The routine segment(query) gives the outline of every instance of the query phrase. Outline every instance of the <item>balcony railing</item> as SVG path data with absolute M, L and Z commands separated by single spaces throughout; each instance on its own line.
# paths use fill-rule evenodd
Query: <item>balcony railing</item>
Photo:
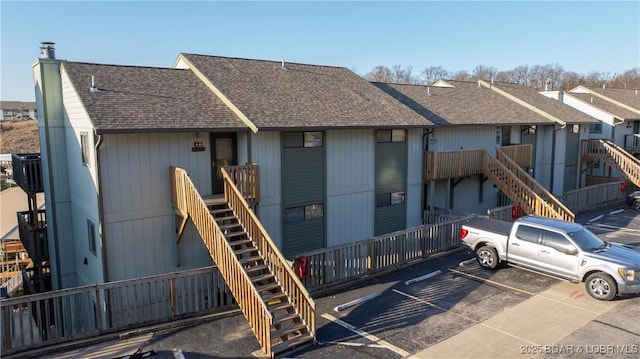
M 27 194 L 32 194 L 44 191 L 41 166 L 41 157 L 39 153 L 31 153 L 27 154 L 12 154 L 13 179 Z
M 34 213 L 29 211 L 17 212 L 18 225 L 20 238 L 30 258 L 35 262 L 47 261 L 49 257 L 47 238 L 47 233 L 46 216 L 44 210 L 38 210 L 34 219 Z
M 625 135 L 624 140 L 624 149 L 629 152 L 634 153 L 640 152 L 640 134 L 628 134 L 630 135 Z

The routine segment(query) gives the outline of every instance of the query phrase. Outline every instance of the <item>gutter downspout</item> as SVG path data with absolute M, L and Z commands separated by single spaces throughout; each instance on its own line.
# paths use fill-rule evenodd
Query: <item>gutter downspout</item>
M 100 149 L 103 142 L 103 136 L 97 133 L 97 132 L 94 128 L 94 146 L 96 166 L 97 183 L 96 183 L 98 206 L 98 213 L 100 225 L 99 224 L 100 232 L 100 238 L 103 273 L 103 278 L 104 282 L 109 282 L 108 273 L 108 264 L 106 247 L 104 241 L 104 232 L 105 234 L 103 199 L 102 201 L 101 185 L 100 154 Z

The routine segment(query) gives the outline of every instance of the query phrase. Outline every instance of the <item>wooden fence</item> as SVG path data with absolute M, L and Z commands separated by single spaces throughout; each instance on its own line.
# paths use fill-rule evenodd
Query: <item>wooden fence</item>
M 101 335 L 192 317 L 236 307 L 233 297 L 216 267 L 207 267 L 199 269 L 73 288 L 1 300 L 0 305 L 1 316 L 2 354 L 6 355 L 78 339 L 84 339 Z
M 327 289 L 335 285 L 343 285 L 347 283 L 361 281 L 364 276 L 399 268 L 424 260 L 434 254 L 460 247 L 459 231 L 463 223 L 476 216 L 470 215 L 462 218 L 416 227 L 361 241 L 298 254 L 294 262 L 298 265 L 305 263 L 303 283 L 310 292 L 316 292 Z
M 585 211 L 597 206 L 599 206 L 618 201 L 623 201 L 626 196 L 626 191 L 623 190 L 623 184 L 625 182 L 620 180 L 615 182 L 604 183 L 586 187 L 565 193 L 562 200 L 572 211 L 577 212 Z

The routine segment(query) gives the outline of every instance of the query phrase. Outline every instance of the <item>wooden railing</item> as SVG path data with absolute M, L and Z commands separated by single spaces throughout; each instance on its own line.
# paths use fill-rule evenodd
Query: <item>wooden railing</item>
M 636 158 L 615 144 L 606 140 L 599 139 L 595 140 L 582 140 L 581 153 L 583 159 L 592 160 L 602 160 L 608 165 L 627 177 L 629 181 L 630 181 L 640 188 L 640 160 Z
M 41 158 L 40 153 L 30 153 L 26 154 L 12 154 L 13 179 L 27 194 L 34 193 L 43 192 L 44 188 L 41 165 Z
M 224 178 L 225 196 L 225 200 L 233 211 L 239 221 L 243 226 L 248 235 L 253 241 L 264 260 L 289 298 L 291 302 L 297 309 L 300 316 L 306 325 L 312 337 L 316 338 L 316 312 L 315 303 L 300 280 L 261 224 L 254 212 L 250 208 L 237 187 L 234 186 L 232 180 L 226 170 L 222 168 L 222 174 Z
M 228 286 L 236 299 L 244 315 L 262 347 L 267 355 L 271 357 L 271 328 L 273 321 L 273 317 L 251 280 L 241 265 L 218 225 L 210 213 L 195 186 L 182 168 L 170 167 L 172 194 L 172 204 L 181 215 L 187 214 L 200 234 L 212 258 L 217 265 Z M 221 168 L 225 181 L 225 199 L 229 200 L 226 193 L 232 188 L 234 193 L 232 197 L 236 203 L 241 202 L 248 211 L 252 212 L 225 170 Z M 242 224 L 248 227 L 253 225 L 246 221 L 247 216 L 245 214 Z M 257 239 L 249 234 L 252 239 Z
M 196 316 L 237 308 L 231 294 L 218 270 L 214 266 L 200 269 L 86 286 L 0 300 L 0 309 L 2 321 L 0 327 L 2 355 L 8 355 L 71 341 L 99 337 L 106 337 L 111 333 L 114 337 L 119 332 Z
M 528 214 L 533 214 L 570 221 L 575 220 L 569 216 L 567 212 L 560 213 L 550 204 L 543 199 L 532 189 L 515 175 L 500 161 L 499 161 L 485 150 L 480 148 L 482 155 L 482 163 L 483 173 L 504 193 L 516 204 L 520 206 L 521 210 Z
M 296 254 L 296 263 L 302 257 L 306 258 L 307 268 L 307 276 L 302 279 L 308 290 L 319 293 L 325 290 L 361 281 L 372 275 L 403 267 L 426 259 L 435 254 L 460 247 L 459 231 L 462 224 L 476 216 L 468 213 L 465 217 L 448 221 L 416 227 L 352 243 Z
M 496 154 L 498 157 L 498 153 L 502 153 L 511 159 L 518 164 L 520 168 L 529 167 L 532 165 L 532 144 L 521 144 L 519 145 L 512 145 L 500 147 L 496 148 Z
M 436 180 L 463 177 L 472 175 L 482 173 L 482 168 L 481 163 L 482 153 L 476 149 L 469 150 L 449 151 L 427 151 L 425 154 L 425 180 Z
M 606 205 L 607 204 L 618 201 L 623 201 L 626 196 L 626 192 L 622 183 L 625 182 L 618 179 L 614 182 L 603 183 L 585 187 L 565 193 L 563 197 L 563 202 L 575 212 L 580 212 L 588 210 L 598 206 Z
M 27 211 L 17 212 L 17 217 L 20 239 L 30 258 L 34 261 L 41 261 L 48 260 L 49 258 L 47 235 L 46 216 L 45 210 L 37 210 L 35 219 L 33 212 Z
M 526 186 L 530 188 L 544 201 L 553 208 L 555 212 L 557 212 L 561 219 L 572 222 L 575 221 L 575 214 L 553 195 L 549 192 L 524 170 L 518 163 L 508 156 L 506 152 L 496 149 L 496 157 L 501 163 L 507 167 L 509 171 L 518 177 Z
M 259 166 L 253 163 L 246 163 L 245 165 L 239 166 L 228 166 L 224 167 L 232 181 L 242 194 L 244 198 L 251 208 L 252 207 L 260 203 L 259 169 Z

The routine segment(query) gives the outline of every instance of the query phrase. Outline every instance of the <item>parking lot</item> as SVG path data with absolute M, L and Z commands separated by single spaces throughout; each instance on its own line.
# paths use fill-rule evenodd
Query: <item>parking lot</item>
M 516 268 L 506 267 L 493 271 L 481 269 L 473 259 L 473 254 L 464 251 L 433 261 L 424 263 L 363 284 L 355 288 L 348 288 L 337 294 L 316 299 L 317 311 L 317 344 L 289 356 L 299 358 L 458 358 L 462 357 L 485 358 L 540 357 L 567 358 L 636 358 L 640 356 L 640 296 L 620 298 L 610 302 L 597 301 L 585 293 L 584 284 L 567 283 Z M 208 321 L 185 328 L 148 335 L 137 346 L 140 352 L 154 351 L 156 358 L 230 358 L 253 357 L 261 349 L 242 315 L 233 315 L 222 319 Z M 626 244 L 640 250 L 640 212 L 634 212 L 621 204 L 579 215 L 577 219 L 604 240 Z M 76 351 L 74 357 L 91 357 L 106 347 Z

